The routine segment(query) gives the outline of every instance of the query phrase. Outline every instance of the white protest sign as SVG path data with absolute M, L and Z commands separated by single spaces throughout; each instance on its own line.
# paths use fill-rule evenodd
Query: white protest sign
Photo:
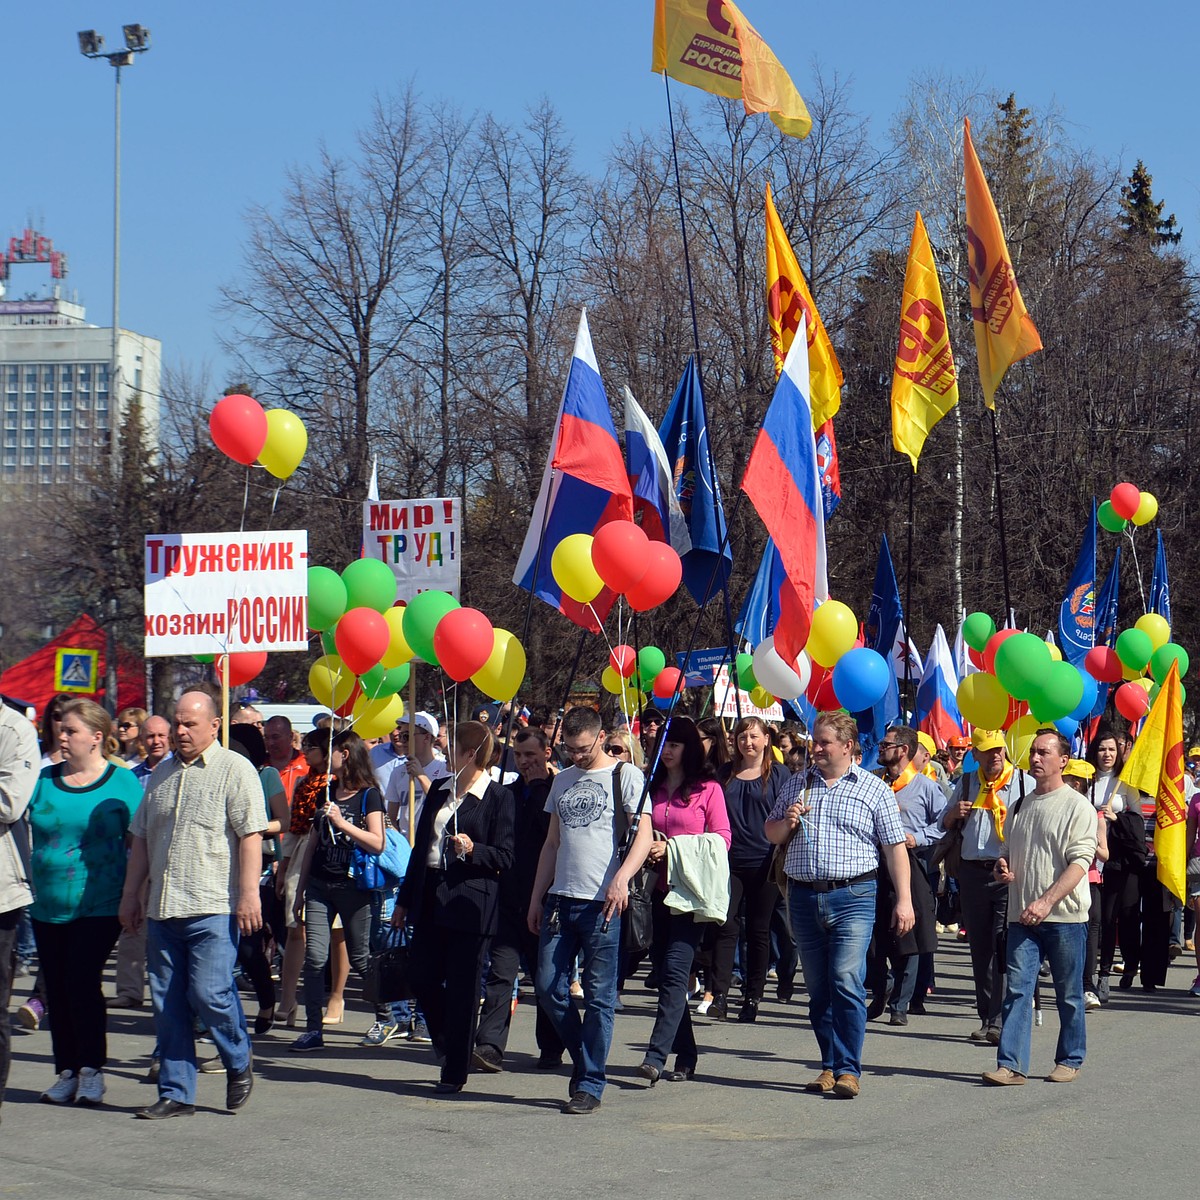
M 738 718 L 738 698 L 740 698 L 740 713 L 741 717 L 756 716 L 766 721 L 783 722 L 785 718 L 782 707 L 778 701 L 766 709 L 758 707 L 751 701 L 748 693 L 734 688 L 731 682 L 729 668 L 727 664 L 718 669 L 715 679 L 713 698 L 713 707 L 714 715 L 721 718 Z M 734 697 L 737 690 L 739 697 Z
M 159 656 L 232 653 L 249 650 L 300 651 L 308 649 L 307 612 L 307 530 L 146 535 L 145 542 L 145 656 Z
M 459 599 L 461 578 L 461 501 L 457 498 L 428 498 L 424 499 L 366 501 L 363 506 L 362 541 L 365 556 L 383 561 L 393 570 L 397 581 L 397 600 L 406 602 L 425 590 L 440 589 Z

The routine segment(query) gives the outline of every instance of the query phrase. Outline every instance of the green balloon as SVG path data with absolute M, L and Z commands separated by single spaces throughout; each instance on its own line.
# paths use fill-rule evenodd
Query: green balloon
M 1171 663 L 1177 660 L 1179 676 L 1181 680 L 1189 669 L 1190 663 L 1189 655 L 1185 649 L 1177 644 L 1169 642 L 1161 647 L 1152 654 L 1149 665 L 1152 677 L 1159 684 L 1165 682 Z
M 753 671 L 753 655 L 743 652 L 736 655 L 735 664 L 735 674 L 738 687 L 747 692 L 753 691 L 757 685 L 757 681 Z
M 308 626 L 315 631 L 323 631 L 332 627 L 347 609 L 347 587 L 337 573 L 327 567 L 313 566 L 308 569 L 307 577 L 308 591 Z
M 967 616 L 963 625 L 963 638 L 966 644 L 977 651 L 982 652 L 990 638 L 996 633 L 995 623 L 989 614 L 982 612 L 974 612 Z
M 1109 532 L 1120 533 L 1127 527 L 1128 521 L 1117 514 L 1113 508 L 1110 501 L 1106 500 L 1098 506 L 1097 519 L 1100 525 Z
M 378 664 L 360 677 L 360 681 L 364 694 L 370 699 L 377 699 L 394 695 L 402 691 L 407 685 L 410 673 L 410 664 L 404 663 L 389 669 Z
M 1081 703 L 1085 683 L 1076 667 L 1066 662 L 1052 662 L 1044 677 L 1041 687 L 1030 699 L 1030 711 L 1040 721 L 1052 722 L 1068 715 Z
M 997 650 L 995 658 L 995 673 L 1002 686 L 1014 698 L 1028 701 L 1041 690 L 1048 668 L 1053 661 L 1048 645 L 1034 634 L 1023 632 L 1006 638 Z
M 198 654 L 194 656 L 196 662 L 207 665 L 212 664 L 215 656 L 212 654 Z
M 334 627 L 321 633 L 320 638 L 321 647 L 324 654 L 337 656 L 338 652 L 336 646 L 336 631 Z
M 439 590 L 430 590 L 418 594 L 406 606 L 402 620 L 402 629 L 406 642 L 420 658 L 431 665 L 440 666 L 433 645 L 434 632 L 441 619 L 449 612 L 460 607 L 459 602 L 447 593 Z
M 365 607 L 383 614 L 395 604 L 397 593 L 396 579 L 390 567 L 378 559 L 362 558 L 351 563 L 341 572 L 341 579 L 345 585 L 347 596 L 346 609 Z
M 1135 628 L 1123 630 L 1118 636 L 1115 645 L 1116 652 L 1122 664 L 1130 670 L 1143 671 L 1153 655 L 1153 644 L 1149 635 L 1143 631 Z
M 664 668 L 666 664 L 666 657 L 662 650 L 655 646 L 645 646 L 638 653 L 638 666 L 639 678 L 643 683 L 643 687 L 651 687 L 655 678 Z

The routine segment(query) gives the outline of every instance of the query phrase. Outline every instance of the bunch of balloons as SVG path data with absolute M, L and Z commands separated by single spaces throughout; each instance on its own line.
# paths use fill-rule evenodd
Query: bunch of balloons
M 1153 494 L 1138 489 L 1133 483 L 1121 482 L 1112 489 L 1109 499 L 1100 504 L 1097 511 L 1097 519 L 1100 525 L 1109 532 L 1118 533 L 1125 531 L 1130 522 L 1139 528 L 1154 520 L 1158 512 L 1158 501 Z
M 308 568 L 308 611 L 310 628 L 321 634 L 323 654 L 310 668 L 309 685 L 315 698 L 337 714 L 351 717 L 362 736 L 384 736 L 404 713 L 400 693 L 409 681 L 410 661 L 415 657 L 441 669 L 457 683 L 469 679 L 489 698 L 505 701 L 513 699 L 525 676 L 526 655 L 513 633 L 496 627 L 477 609 L 465 607 L 444 591 L 432 590 L 420 593 L 404 607 L 396 607 L 396 581 L 392 570 L 378 559 L 354 560 L 340 574 L 321 566 Z
M 630 520 L 608 522 L 593 535 L 580 533 L 570 535 L 557 544 L 551 556 L 551 573 L 565 595 L 582 604 L 591 604 L 606 586 L 615 593 L 624 595 L 631 608 L 639 612 L 649 611 L 672 597 L 679 588 L 682 578 L 682 563 L 676 551 L 669 544 L 650 540 L 640 526 Z
M 1145 716 L 1169 673 L 1172 663 L 1176 663 L 1181 681 L 1189 670 L 1190 660 L 1186 649 L 1172 641 L 1169 623 L 1158 613 L 1148 613 L 1138 618 L 1134 625 L 1118 634 L 1113 647 L 1099 646 L 1089 651 L 1085 659 L 1085 669 L 1099 682 L 1117 685 L 1113 698 L 1115 708 L 1131 723 Z M 1186 701 L 1186 688 L 1181 684 L 1181 699 Z
M 658 699 L 669 700 L 675 695 L 680 673 L 677 668 L 666 666 L 666 654 L 657 646 L 649 645 L 638 651 L 625 643 L 611 649 L 608 663 L 601 676 L 602 687 L 611 694 L 619 697 L 622 711 L 633 712 L 646 704 L 649 692 Z
M 231 459 L 248 467 L 257 462 L 280 481 L 286 481 L 299 466 L 307 449 L 308 437 L 303 421 L 289 410 L 280 408 L 264 411 L 258 401 L 245 394 L 230 394 L 216 403 L 209 417 L 210 432 L 216 446 Z

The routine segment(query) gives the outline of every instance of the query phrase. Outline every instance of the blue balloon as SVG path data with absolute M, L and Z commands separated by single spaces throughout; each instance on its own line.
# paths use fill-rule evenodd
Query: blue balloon
M 974 755 L 973 751 L 968 751 L 963 758 L 962 769 L 963 775 L 969 775 L 978 770 L 978 763 Z
M 838 701 L 853 714 L 872 708 L 885 694 L 890 682 L 888 666 L 882 656 L 875 651 L 861 646 L 847 652 L 839 658 L 833 669 L 833 685 Z
M 1079 721 L 1069 716 L 1057 719 L 1053 724 L 1055 729 L 1065 737 L 1071 740 L 1079 729 Z
M 1068 715 L 1072 720 L 1079 721 L 1092 714 L 1092 710 L 1097 700 L 1099 687 L 1098 683 L 1089 673 L 1080 671 L 1084 686 L 1083 696 L 1080 702 Z

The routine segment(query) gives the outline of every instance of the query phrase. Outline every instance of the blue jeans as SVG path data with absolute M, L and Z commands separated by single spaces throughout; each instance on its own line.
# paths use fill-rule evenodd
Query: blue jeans
M 550 1017 L 574 1065 L 575 1088 L 600 1099 L 605 1086 L 605 1068 L 613 1032 L 620 950 L 621 920 L 614 918 L 604 931 L 603 901 L 589 901 L 548 895 L 543 913 L 536 981 L 539 1001 Z M 582 954 L 581 981 L 586 1001 L 582 1018 L 570 998 L 569 986 L 576 957 Z M 557 931 L 551 932 L 552 916 L 557 913 Z
M 1055 1055 L 1055 1063 L 1077 1068 L 1083 1064 L 1086 1048 L 1085 1015 L 1082 992 L 1083 971 L 1087 940 L 1087 923 L 1067 923 L 1048 922 L 1035 926 L 1009 923 L 1007 942 L 1007 984 L 1002 1017 L 1003 1022 L 997 1056 L 998 1065 L 1028 1076 L 1032 1031 L 1034 990 L 1043 956 L 1050 965 L 1060 1022 L 1060 1030 Z
M 809 1016 L 820 1048 L 822 1068 L 839 1075 L 861 1076 L 861 1056 L 866 1026 L 865 982 L 867 954 L 875 921 L 876 882 L 872 880 L 823 893 L 791 883 L 788 890 L 789 915 L 809 996 Z
M 663 900 L 664 893 L 654 892 L 654 938 L 653 955 L 658 981 L 658 1002 L 655 1021 L 644 1060 L 662 1070 L 671 1051 L 677 1055 L 676 1070 L 695 1069 L 698 1055 L 688 1003 L 688 987 L 696 950 L 704 931 L 704 926 L 696 923 L 691 913 L 678 913 L 668 910 Z
M 159 1097 L 187 1104 L 195 1103 L 196 1069 L 193 1023 L 197 1017 L 206 1027 L 227 1070 L 243 1071 L 250 1062 L 250 1045 L 245 1018 L 234 980 L 238 935 L 235 917 L 228 914 L 147 921 L 147 962 L 160 1056 Z

